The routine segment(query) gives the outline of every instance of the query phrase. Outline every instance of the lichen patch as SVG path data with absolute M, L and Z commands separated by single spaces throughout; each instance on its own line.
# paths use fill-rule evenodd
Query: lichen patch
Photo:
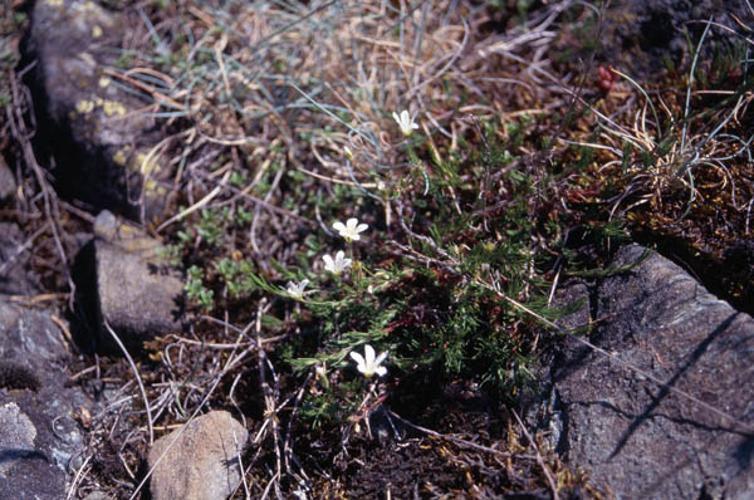
M 79 100 L 76 105 L 76 111 L 81 114 L 87 114 L 92 112 L 95 108 L 95 102 L 91 100 Z
M 117 101 L 105 100 L 102 107 L 104 112 L 106 116 L 122 116 L 126 114 L 127 110 L 125 106 L 121 103 Z

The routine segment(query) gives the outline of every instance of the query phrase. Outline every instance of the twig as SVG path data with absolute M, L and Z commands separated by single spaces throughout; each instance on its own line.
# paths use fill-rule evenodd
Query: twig
M 556 480 L 553 478 L 552 473 L 547 466 L 539 450 L 535 441 L 527 430 L 519 416 L 515 410 L 511 410 L 520 427 L 536 454 L 536 459 L 547 479 L 553 496 L 553 500 L 559 500 L 557 484 Z
M 280 448 L 279 424 L 277 413 L 276 397 L 266 379 L 266 370 L 265 365 L 270 364 L 263 349 L 257 351 L 258 356 L 257 361 L 261 387 L 265 402 L 266 407 L 265 412 L 265 418 L 271 425 L 276 461 L 276 471 L 271 482 L 265 490 L 262 498 L 265 498 L 269 492 L 270 486 L 274 486 L 278 498 L 280 498 L 280 492 L 279 479 L 282 474 L 282 460 Z M 261 342 L 261 319 L 263 315 L 263 309 L 266 303 L 263 300 L 258 307 L 257 316 L 255 324 L 257 343 Z
M 0 267 L 0 276 L 2 276 L 25 251 L 29 249 L 35 240 L 49 228 L 50 222 L 48 221 L 39 228 L 22 244 L 17 246 L 16 251 L 4 261 Z
M 57 198 L 50 186 L 41 167 L 37 161 L 35 153 L 30 142 L 35 132 L 27 130 L 26 124 L 23 118 L 21 108 L 21 99 L 15 74 L 11 72 L 9 80 L 11 85 L 13 100 L 15 104 L 15 116 L 11 111 L 11 107 L 6 105 L 6 113 L 14 136 L 20 143 L 27 164 L 33 171 L 37 182 L 42 193 L 46 216 L 52 232 L 56 248 L 64 270 L 71 294 L 69 305 L 73 308 L 73 301 L 75 286 L 71 276 L 68 258 L 61 240 L 60 231 L 57 223 L 60 219 L 56 202 Z
M 107 330 L 115 341 L 127 360 L 133 372 L 142 396 L 147 416 L 149 437 L 149 445 L 151 446 L 154 441 L 154 431 L 150 405 L 143 382 L 136 365 L 133 359 L 119 337 L 112 329 L 107 321 L 105 319 L 104 324 Z
M 202 409 L 226 374 L 233 368 L 250 352 L 250 347 L 235 356 L 233 352 L 228 358 L 228 360 L 200 402 L 194 410 L 186 423 L 187 424 L 193 421 Z M 157 466 L 161 462 L 168 452 L 178 441 L 187 427 L 187 425 L 183 425 L 176 435 L 166 447 L 163 453 L 157 459 L 144 476 L 141 481 L 136 487 L 129 500 L 134 500 L 138 495 L 149 479 Z M 241 335 L 245 335 L 254 322 L 251 322 L 244 330 Z
M 406 420 L 399 415 L 388 409 L 388 413 L 394 418 L 407 426 L 430 436 L 443 440 L 449 441 L 459 446 L 476 450 L 506 458 L 511 458 L 511 453 L 506 452 L 482 445 L 454 436 L 446 434 L 442 434 L 436 431 L 412 423 Z

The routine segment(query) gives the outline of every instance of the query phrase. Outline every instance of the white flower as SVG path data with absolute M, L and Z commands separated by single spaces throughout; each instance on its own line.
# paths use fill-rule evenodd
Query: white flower
M 292 282 L 288 282 L 286 291 L 290 297 L 294 299 L 299 300 L 303 299 L 304 295 L 304 290 L 309 283 L 309 279 L 305 279 L 298 283 Z
M 367 378 L 371 378 L 375 374 L 381 377 L 387 373 L 387 369 L 381 365 L 388 356 L 388 352 L 384 352 L 375 358 L 375 351 L 368 343 L 364 347 L 364 356 L 354 351 L 350 352 L 350 356 L 357 364 L 357 370 Z
M 345 254 L 342 250 L 337 252 L 334 259 L 328 253 L 322 257 L 325 263 L 325 270 L 337 275 L 341 274 L 345 270 L 350 267 L 352 263 L 352 259 L 348 258 L 345 258 Z
M 411 135 L 413 130 L 418 129 L 419 127 L 412 118 L 407 110 L 403 110 L 399 115 L 395 112 L 393 112 L 392 116 L 399 126 L 401 131 L 403 135 L 407 137 Z
M 369 227 L 366 223 L 359 224 L 357 218 L 349 218 L 344 225 L 341 221 L 335 222 L 332 226 L 339 234 L 342 237 L 348 242 L 360 240 L 360 233 L 364 231 Z

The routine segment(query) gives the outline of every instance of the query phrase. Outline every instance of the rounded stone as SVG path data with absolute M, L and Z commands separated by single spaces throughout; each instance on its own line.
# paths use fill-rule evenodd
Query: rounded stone
M 213 411 L 191 421 L 156 441 L 149 452 L 148 463 L 152 473 L 150 483 L 151 499 L 156 500 L 170 500 L 180 498 L 186 500 L 215 500 L 228 498 L 240 485 L 242 472 L 239 459 L 248 438 L 248 431 L 226 411 Z

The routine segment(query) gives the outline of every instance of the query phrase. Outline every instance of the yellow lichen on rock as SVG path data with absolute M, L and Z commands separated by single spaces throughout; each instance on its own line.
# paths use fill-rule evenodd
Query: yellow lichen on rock
M 95 103 L 90 100 L 79 100 L 76 105 L 76 111 L 81 114 L 85 114 L 89 113 L 93 111 L 95 107 Z
M 147 155 L 143 153 L 139 153 L 136 157 L 134 166 L 143 176 L 148 176 L 157 169 L 158 165 L 156 158 Z
M 117 150 L 116 152 L 113 156 L 113 160 L 116 164 L 121 166 L 125 166 L 127 162 L 127 156 L 126 152 L 124 148 Z
M 127 109 L 121 102 L 110 100 L 105 100 L 98 96 L 96 96 L 91 100 L 87 99 L 78 101 L 76 105 L 76 111 L 83 114 L 92 112 L 96 107 L 101 107 L 106 116 L 110 117 L 113 116 L 122 116 L 127 113 Z
M 167 190 L 160 184 L 155 180 L 151 178 L 144 179 L 144 191 L 152 195 L 159 195 L 161 196 L 166 194 Z
M 91 34 L 94 39 L 101 37 L 103 35 L 103 31 L 101 27 L 99 25 L 95 25 L 92 27 L 92 31 Z
M 105 100 L 103 104 L 103 110 L 105 114 L 109 117 L 114 115 L 121 116 L 125 115 L 127 111 L 126 107 L 122 103 L 115 101 L 109 100 Z
M 98 80 L 98 84 L 100 88 L 106 88 L 111 83 L 111 79 L 107 76 L 103 76 Z
M 59 7 L 63 5 L 65 1 L 61 0 L 47 0 L 47 4 L 54 7 Z

